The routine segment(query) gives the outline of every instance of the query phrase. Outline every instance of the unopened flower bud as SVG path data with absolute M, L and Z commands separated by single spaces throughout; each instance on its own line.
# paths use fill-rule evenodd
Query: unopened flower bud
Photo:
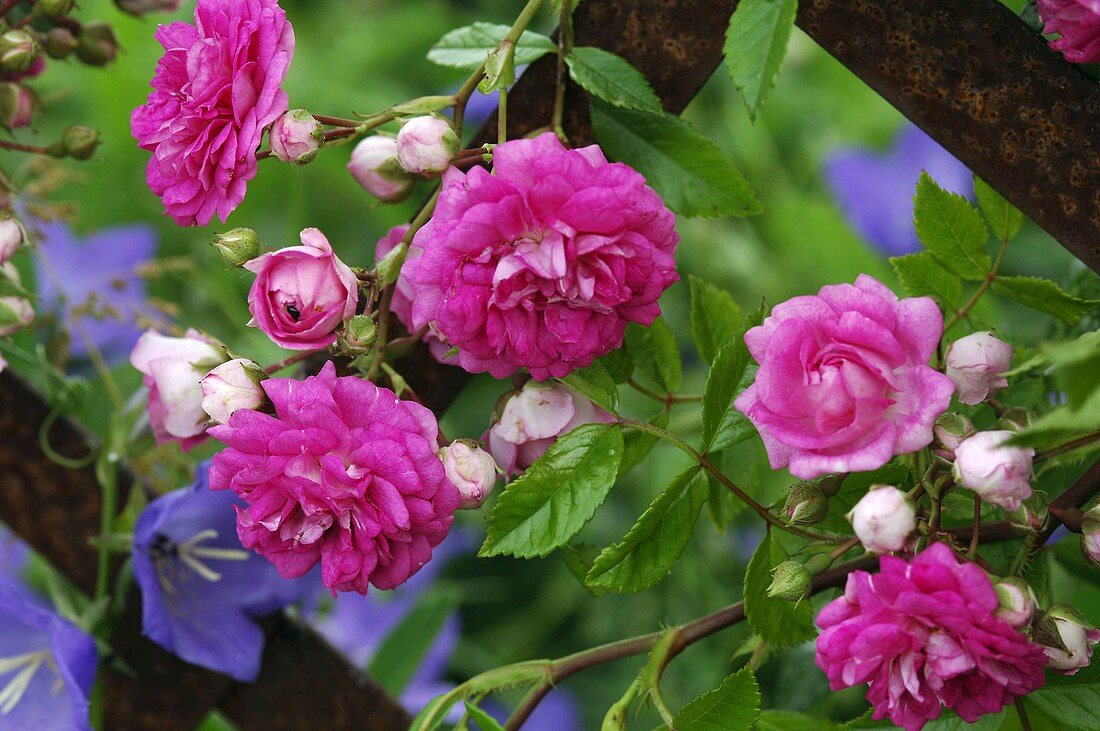
M 973 405 L 985 401 L 992 393 L 1007 386 L 1008 382 L 1001 374 L 1010 369 L 1013 350 L 1012 346 L 997 338 L 990 332 L 977 332 L 955 341 L 946 352 L 946 375 L 956 384 L 958 400 L 964 404 Z
M 876 553 L 884 553 L 901 550 L 905 545 L 916 527 L 915 508 L 905 493 L 895 487 L 887 485 L 877 485 L 871 487 L 868 493 L 861 498 L 847 515 L 859 540 L 866 550 Z
M 1009 523 L 1015 528 L 1025 532 L 1037 532 L 1042 529 L 1048 515 L 1047 500 L 1044 492 L 1033 492 L 1031 496 L 1021 501 L 1020 506 L 1014 510 L 1006 510 L 1006 517 Z
M 1063 604 L 1051 606 L 1036 623 L 1034 634 L 1034 640 L 1041 645 L 1049 658 L 1048 668 L 1066 675 L 1075 675 L 1079 669 L 1089 665 L 1094 645 L 1100 641 L 1100 630 L 1094 627 L 1074 608 Z
M 1081 547 L 1086 558 L 1096 567 L 1100 569 L 1100 504 L 1087 511 L 1083 514 L 1081 522 Z
M 409 193 L 414 182 L 412 177 L 402 169 L 397 160 L 397 144 L 394 138 L 377 134 L 365 138 L 357 144 L 353 151 L 347 167 L 351 174 L 366 191 L 383 202 L 396 202 L 405 198 Z
M 324 138 L 321 124 L 305 109 L 293 109 L 277 118 L 271 127 L 269 137 L 272 154 L 277 158 L 285 162 L 301 165 L 309 163 L 316 157 Z
M 37 5 L 45 15 L 51 18 L 58 18 L 69 14 L 75 6 L 75 0 L 38 0 Z
M 410 173 L 420 175 L 438 175 L 448 169 L 459 148 L 459 138 L 449 122 L 441 117 L 431 116 L 421 116 L 409 120 L 401 127 L 396 140 L 398 161 L 403 169 Z
M 114 0 L 117 7 L 125 12 L 135 15 L 143 15 L 155 12 L 174 12 L 179 9 L 182 0 Z
M 25 234 L 22 224 L 17 220 L 9 216 L 0 219 L 0 264 L 7 263 L 22 246 L 24 242 Z
M 24 328 L 34 320 L 34 312 L 30 302 L 26 298 L 11 296 L 2 296 L 0 300 L 0 337 L 10 335 Z
M 0 36 L 0 66 L 4 71 L 16 73 L 27 71 L 39 56 L 41 52 L 38 42 L 34 35 L 22 29 L 9 29 Z
M 1033 448 L 1009 446 L 1003 443 L 1014 435 L 1008 431 L 986 431 L 976 433 L 963 441 L 955 451 L 954 477 L 959 484 L 977 493 L 983 500 L 1010 510 L 1016 510 L 1023 500 L 1031 496 L 1032 492 L 1030 481 L 1034 452 Z
M 108 24 L 101 21 L 93 21 L 84 25 L 77 39 L 76 55 L 82 62 L 95 66 L 103 66 L 113 61 L 117 54 L 119 44 L 113 28 Z
M 339 349 L 346 354 L 354 356 L 369 352 L 374 345 L 377 333 L 377 325 L 369 315 L 361 314 L 351 318 L 346 322 L 343 330 L 338 337 L 337 344 Z
M 963 440 L 974 434 L 975 429 L 971 421 L 965 416 L 957 412 L 946 412 L 936 419 L 933 426 L 933 433 L 935 438 L 934 453 L 942 459 L 949 462 L 953 462 L 955 457 L 955 451 Z
M 826 515 L 828 511 L 828 501 L 820 487 L 811 482 L 801 481 L 792 486 L 784 505 L 784 512 L 790 525 L 809 525 L 821 521 Z
M 1023 629 L 1029 625 L 1034 617 L 1037 607 L 1036 599 L 1033 591 L 1027 583 L 1018 577 L 1009 577 L 994 584 L 994 588 L 998 598 L 999 604 L 994 614 L 1005 621 L 1016 629 Z
M 497 466 L 492 456 L 477 443 L 471 440 L 460 439 L 441 449 L 439 454 L 444 466 L 447 477 L 459 491 L 461 497 L 459 509 L 471 509 L 479 507 L 491 494 L 497 478 Z
M 77 48 L 78 42 L 70 29 L 58 26 L 50 29 L 43 37 L 43 47 L 45 52 L 50 58 L 59 59 L 63 59 L 67 57 Z
M 1005 410 L 1000 416 L 997 423 L 1000 428 L 1012 432 L 1020 432 L 1029 426 L 1032 420 L 1032 414 L 1029 410 L 1017 407 L 1013 407 Z
M 244 409 L 256 410 L 266 402 L 266 395 L 260 384 L 267 376 L 259 365 L 249 360 L 238 358 L 221 364 L 209 371 L 200 381 L 202 392 L 202 409 L 216 422 L 224 424 L 228 422 L 234 412 Z
M 796 561 L 788 560 L 779 564 L 773 571 L 773 579 L 766 592 L 769 598 L 798 602 L 810 593 L 812 577 L 805 567 Z
M 230 267 L 239 267 L 260 255 L 260 242 L 257 233 L 249 228 L 240 227 L 215 235 L 212 244 Z
M 65 155 L 77 160 L 86 160 L 92 156 L 99 144 L 100 134 L 98 130 L 82 125 L 70 125 L 62 134 L 60 142 Z
M 9 129 L 18 129 L 28 126 L 33 120 L 38 107 L 37 95 L 29 88 L 21 84 L 13 82 L 0 82 L 0 124 Z

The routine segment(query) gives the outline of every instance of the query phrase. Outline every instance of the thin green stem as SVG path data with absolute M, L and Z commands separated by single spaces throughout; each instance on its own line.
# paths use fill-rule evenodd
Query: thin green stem
M 92 463 L 96 458 L 97 452 L 92 448 L 84 458 L 72 458 L 59 454 L 52 446 L 49 439 L 49 432 L 61 413 L 56 409 L 52 409 L 40 425 L 38 433 L 38 441 L 41 451 L 52 461 L 61 466 L 71 470 L 80 470 Z
M 485 67 L 482 63 L 467 79 L 455 95 L 455 100 L 453 121 L 453 125 L 456 133 L 461 140 L 462 136 L 466 107 L 470 97 L 477 88 L 480 81 L 484 76 Z
M 954 313 L 944 326 L 943 331 L 945 333 L 961 320 L 967 317 L 972 309 L 995 281 L 1006 252 L 1008 240 L 1002 239 L 998 254 L 990 271 L 974 293 L 963 307 Z
M 560 11 L 558 35 L 558 49 L 554 103 L 551 121 L 551 127 L 563 143 L 567 143 L 568 139 L 563 127 L 564 106 L 566 85 L 566 59 L 572 49 L 573 43 L 572 9 L 570 0 L 563 0 Z
M 497 119 L 497 140 L 498 144 L 504 144 L 508 139 L 507 125 L 508 93 L 507 89 L 501 89 L 499 95 L 499 99 Z
M 699 402 L 703 399 L 701 395 L 691 395 L 663 394 L 650 389 L 631 377 L 627 382 L 629 385 L 640 393 L 654 400 L 664 404 L 685 403 L 692 403 Z

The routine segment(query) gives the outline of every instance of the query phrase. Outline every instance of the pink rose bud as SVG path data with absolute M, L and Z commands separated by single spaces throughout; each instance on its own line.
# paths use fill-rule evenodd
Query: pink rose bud
M 1016 577 L 1011 577 L 995 583 L 994 588 L 998 598 L 999 606 L 994 615 L 1002 619 L 1016 629 L 1024 629 L 1032 622 L 1037 609 L 1037 602 L 1033 591 L 1029 585 L 1021 579 Z
M 1034 640 L 1042 646 L 1048 657 L 1048 668 L 1066 675 L 1075 675 L 1079 669 L 1089 666 L 1093 650 L 1093 645 L 1100 641 L 1100 630 L 1094 627 L 1074 608 L 1062 603 L 1049 608 L 1036 624 Z
M 30 301 L 22 297 L 10 296 L 2 296 L 0 300 L 0 337 L 10 335 L 24 328 L 33 322 L 35 314 Z
M 934 454 L 949 462 L 953 462 L 955 458 L 955 451 L 962 441 L 974 434 L 975 430 L 971 421 L 965 416 L 957 412 L 948 412 L 937 418 L 933 425 L 934 443 Z
M 956 384 L 958 400 L 964 404 L 973 405 L 985 401 L 992 393 L 1007 386 L 1008 382 L 1001 374 L 1009 370 L 1013 352 L 1012 346 L 997 338 L 989 332 L 977 332 L 955 341 L 949 348 L 946 355 L 946 374 Z
M 1100 569 L 1100 504 L 1087 511 L 1083 514 L 1081 522 L 1081 547 L 1086 558 L 1096 567 Z
M 301 231 L 302 246 L 288 247 L 275 252 L 264 254 L 246 263 L 244 267 L 257 275 L 249 294 L 249 309 L 253 316 L 250 326 L 258 327 L 277 344 L 287 349 L 300 350 L 322 349 L 334 343 L 341 324 L 354 315 L 358 298 L 358 281 L 354 273 L 334 253 L 328 240 L 318 229 L 310 228 Z
M 118 8 L 133 15 L 143 15 L 156 12 L 163 12 L 165 13 L 174 12 L 179 9 L 182 0 L 113 0 Z
M 613 416 L 587 399 L 560 384 L 529 381 L 518 391 L 508 396 L 498 419 L 488 431 L 488 440 L 490 451 L 496 462 L 509 475 L 521 473 L 537 460 L 561 436 L 582 424 L 595 422 L 609 423 L 615 420 Z
M 409 173 L 421 175 L 437 175 L 443 173 L 449 167 L 459 148 L 460 143 L 457 135 L 449 122 L 441 117 L 431 116 L 421 116 L 409 120 L 401 127 L 396 140 L 398 161 L 403 169 Z
M 21 247 L 24 242 L 25 233 L 21 223 L 17 220 L 11 217 L 0 219 L 0 264 L 7 263 Z
M 257 410 L 266 402 L 266 395 L 259 383 L 267 377 L 262 368 L 254 362 L 246 359 L 238 358 L 221 364 L 209 371 L 200 381 L 202 393 L 201 407 L 213 421 L 223 424 L 228 422 L 233 413 L 242 409 Z
M 140 337 L 130 357 L 131 364 L 144 376 L 143 381 L 148 391 L 148 416 L 158 443 L 178 440 L 185 451 L 203 441 L 208 416 L 203 407 L 203 391 L 200 383 L 204 375 L 227 359 L 224 346 L 194 330 L 188 330 L 185 337 L 171 337 L 149 330 Z
M 411 190 L 413 178 L 403 170 L 397 160 L 397 144 L 394 138 L 377 134 L 365 138 L 357 144 L 353 151 L 347 167 L 351 174 L 366 191 L 383 202 L 396 202 L 405 198 Z
M 1004 445 L 1004 442 L 1013 436 L 1013 431 L 985 431 L 976 433 L 963 441 L 955 451 L 954 477 L 959 484 L 977 493 L 982 499 L 1011 511 L 1018 510 L 1022 501 L 1030 497 L 1032 493 L 1030 482 L 1034 449 Z
M 790 525 L 809 525 L 819 522 L 824 519 L 828 511 L 828 500 L 821 487 L 812 482 L 802 481 L 792 486 L 784 505 L 784 511 Z
M 18 129 L 30 125 L 33 120 L 38 107 L 38 97 L 31 89 L 21 84 L 12 82 L 0 82 L 0 124 L 9 129 Z
M 868 493 L 861 498 L 847 515 L 859 540 L 866 550 L 876 553 L 884 553 L 901 550 L 916 527 L 915 508 L 905 493 L 895 487 L 886 485 L 876 485 L 871 488 Z
M 0 373 L 4 372 L 8 365 L 8 362 L 4 358 L 2 354 L 0 354 Z
M 303 109 L 293 109 L 277 118 L 271 127 L 269 137 L 271 150 L 275 157 L 285 162 L 301 165 L 311 162 L 316 156 L 324 139 L 322 127 L 310 113 Z
M 459 491 L 461 497 L 459 509 L 470 509 L 480 507 L 491 493 L 497 478 L 497 466 L 492 456 L 471 440 L 460 439 L 441 449 L 440 454 L 447 477 Z

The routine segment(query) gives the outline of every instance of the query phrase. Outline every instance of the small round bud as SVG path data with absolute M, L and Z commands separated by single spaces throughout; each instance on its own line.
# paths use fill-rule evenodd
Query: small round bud
M 357 144 L 353 151 L 347 167 L 349 171 L 359 184 L 369 193 L 383 202 L 396 202 L 405 198 L 409 193 L 414 182 L 412 177 L 402 169 L 396 158 L 397 151 L 396 140 L 391 137 L 376 134 L 365 138 Z
M 480 507 L 491 493 L 497 478 L 497 466 L 492 456 L 472 440 L 458 439 L 440 450 L 439 454 L 444 466 L 447 477 L 458 490 L 461 496 L 459 509 L 470 509 Z
M 73 9 L 75 5 L 75 0 L 38 0 L 37 5 L 45 15 L 51 18 L 58 18 L 69 14 Z
M 27 127 L 33 120 L 38 107 L 38 99 L 36 94 L 27 87 L 15 82 L 0 82 L 0 124 L 11 130 Z
M 345 324 L 343 331 L 338 337 L 337 344 L 339 349 L 348 355 L 356 356 L 364 354 L 370 351 L 374 345 L 377 333 L 377 325 L 369 315 L 359 314 L 349 319 Z
M 113 61 L 117 54 L 119 44 L 113 28 L 108 24 L 101 21 L 93 21 L 83 26 L 77 39 L 76 55 L 84 63 L 95 66 L 103 66 Z
M 8 262 L 23 245 L 25 238 L 25 232 L 21 223 L 13 217 L 7 216 L 0 219 L 0 264 Z
M 1041 531 L 1048 517 L 1048 509 L 1046 495 L 1042 492 L 1033 492 L 1031 496 L 1023 500 L 1017 510 L 1006 510 L 1006 518 L 1013 527 L 1024 532 L 1036 532 Z
M 1007 386 L 1008 382 L 1001 374 L 1010 369 L 1013 350 L 1012 346 L 997 338 L 990 332 L 977 332 L 955 341 L 946 352 L 946 375 L 956 384 L 958 400 L 964 404 L 973 405 L 985 401 L 992 393 Z
M 1006 409 L 1002 412 L 997 423 L 1000 428 L 1012 432 L 1019 432 L 1027 428 L 1030 424 L 1032 420 L 1032 413 L 1028 410 L 1023 408 L 1014 407 Z
M 1087 511 L 1083 514 L 1081 522 L 1081 545 L 1084 555 L 1095 567 L 1100 568 L 1100 504 Z
M 936 419 L 933 426 L 933 432 L 935 439 L 934 453 L 942 459 L 949 462 L 954 461 L 956 449 L 963 440 L 974 434 L 974 427 L 971 421 L 965 416 L 957 412 L 946 412 Z
M 997 582 L 994 587 L 999 603 L 998 609 L 993 613 L 1016 629 L 1022 629 L 1030 625 L 1037 609 L 1037 602 L 1033 591 L 1027 583 L 1018 577 L 1010 577 Z
M 792 486 L 784 505 L 784 512 L 790 525 L 808 525 L 816 523 L 824 519 L 828 511 L 828 501 L 820 487 L 812 482 L 801 481 Z
M 859 540 L 866 550 L 876 553 L 883 553 L 902 550 L 916 527 L 916 518 L 915 509 L 907 495 L 896 487 L 885 485 L 877 485 L 871 487 L 868 493 L 861 498 L 847 515 Z
M 62 134 L 60 142 L 64 154 L 76 160 L 86 160 L 93 155 L 100 142 L 100 134 L 98 130 L 82 125 L 70 125 Z
M 1089 665 L 1094 645 L 1100 641 L 1100 630 L 1091 625 L 1075 608 L 1062 604 L 1051 606 L 1036 622 L 1034 632 L 1034 640 L 1042 646 L 1049 659 L 1047 667 L 1065 675 L 1074 675 L 1080 669 Z
M 260 255 L 260 242 L 257 233 L 249 228 L 240 227 L 216 235 L 211 243 L 218 251 L 230 267 L 239 267 Z
M 779 564 L 773 571 L 773 579 L 766 592 L 769 598 L 798 602 L 810 593 L 812 577 L 805 567 L 796 561 L 788 560 Z
M 301 165 L 311 162 L 316 156 L 324 139 L 322 127 L 310 113 L 303 109 L 295 109 L 287 112 L 277 118 L 270 128 L 269 138 L 272 155 L 285 162 Z
M 439 175 L 447 169 L 458 151 L 460 143 L 457 135 L 449 122 L 441 117 L 431 116 L 421 116 L 409 120 L 401 127 L 396 140 L 398 161 L 403 169 L 410 173 L 420 175 Z
M 40 55 L 41 49 L 35 36 L 22 29 L 10 29 L 0 35 L 0 68 L 8 72 L 17 73 L 26 72 Z
M 117 7 L 125 12 L 135 15 L 143 15 L 155 12 L 174 12 L 179 9 L 182 0 L 114 0 Z
M 202 408 L 215 422 L 223 424 L 228 422 L 230 418 L 236 411 L 244 409 L 254 410 L 260 408 L 266 401 L 266 395 L 260 384 L 267 376 L 259 365 L 249 360 L 238 358 L 223 363 L 210 370 L 200 381 L 203 396 L 201 404 Z
M 63 59 L 67 57 L 77 48 L 78 42 L 72 31 L 67 28 L 58 26 L 50 29 L 43 37 L 43 47 L 45 52 L 50 58 L 59 59 Z
M 1003 443 L 1014 435 L 1008 431 L 986 431 L 976 433 L 963 441 L 955 451 L 954 477 L 959 484 L 977 493 L 983 500 L 1010 510 L 1016 510 L 1032 493 L 1030 482 L 1034 449 L 1008 446 Z
M 11 296 L 2 296 L 0 300 L 0 337 L 10 335 L 29 325 L 34 319 L 34 312 L 30 302 L 26 298 Z

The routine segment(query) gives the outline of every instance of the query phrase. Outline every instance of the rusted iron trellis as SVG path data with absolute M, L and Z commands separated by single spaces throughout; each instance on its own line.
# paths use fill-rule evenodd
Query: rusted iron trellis
M 1095 83 L 1047 48 L 1044 42 L 995 0 L 802 0 L 797 23 L 816 41 L 1003 194 L 1090 267 L 1100 272 L 1100 93 Z M 242 729 L 312 729 L 319 721 L 330 729 L 405 729 L 409 718 L 381 688 L 347 665 L 312 632 L 283 617 L 269 619 L 263 673 L 256 684 L 244 684 L 182 663 L 141 637 L 139 597 L 132 595 L 114 646 L 138 677 L 112 673 L 106 683 L 106 725 L 112 729 L 191 729 L 211 708 L 219 708 Z M 50 461 L 38 448 L 37 432 L 49 409 L 19 377 L 0 374 L 0 517 L 85 591 L 94 584 L 95 558 L 87 540 L 98 532 L 100 498 L 93 469 L 67 470 Z M 586 0 L 578 9 L 575 24 L 577 44 L 600 46 L 626 57 L 648 77 L 670 112 L 681 112 L 720 63 L 725 24 L 736 3 L 732 0 Z M 555 63 L 549 56 L 532 65 L 510 97 L 509 129 L 520 135 L 547 123 L 551 108 Z M 449 405 L 468 377 L 458 369 L 438 366 L 421 348 L 406 357 L 401 368 L 423 400 L 437 412 Z M 570 86 L 567 97 L 566 131 L 579 144 L 592 140 L 584 94 Z M 53 428 L 51 441 L 62 454 L 79 457 L 88 447 L 85 433 L 62 418 Z M 132 489 L 130 476 L 123 474 L 123 489 Z

